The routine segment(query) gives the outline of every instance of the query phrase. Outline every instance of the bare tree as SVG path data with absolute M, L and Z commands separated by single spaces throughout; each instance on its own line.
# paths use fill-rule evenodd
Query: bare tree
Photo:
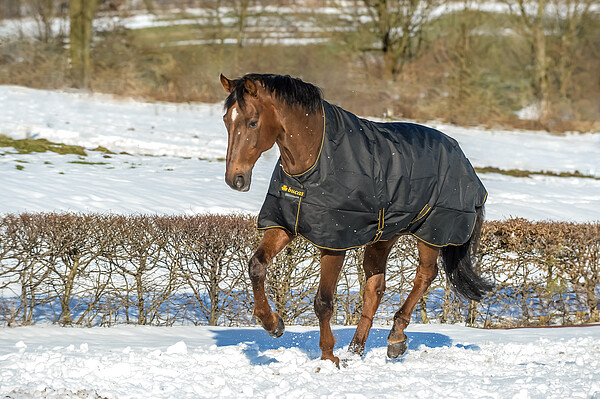
M 93 37 L 92 24 L 96 10 L 97 4 L 97 0 L 70 0 L 69 4 L 70 22 L 70 44 L 71 72 L 74 86 L 81 88 L 89 88 L 90 84 L 92 71 L 91 52 L 91 45 Z
M 14 270 L 18 272 L 19 278 L 18 280 L 21 287 L 20 302 L 20 308 L 23 312 L 22 319 L 22 324 L 28 325 L 33 323 L 34 308 L 40 301 L 37 299 L 38 289 L 41 285 L 46 284 L 51 270 L 45 266 L 43 259 L 54 257 L 48 246 L 43 240 L 44 232 L 43 216 L 37 215 L 22 214 L 24 215 L 9 217 L 13 220 L 10 225 L 12 229 L 14 244 L 12 257 L 15 261 L 14 266 Z M 46 297 L 41 301 L 46 302 L 51 299 Z
M 313 318 L 313 300 L 317 290 L 320 273 L 320 254 L 312 244 L 299 236 L 274 258 L 268 272 L 266 281 L 270 297 L 273 301 L 277 311 L 284 321 L 290 324 L 299 319 Z
M 188 288 L 192 290 L 192 295 L 198 308 L 205 318 L 209 325 L 215 326 L 228 313 L 228 309 L 239 308 L 237 291 L 243 288 L 242 282 L 246 279 L 246 263 L 242 261 L 239 256 L 252 240 L 254 233 L 251 219 L 247 219 L 223 215 L 204 215 L 195 217 L 177 220 L 180 233 L 178 238 L 180 275 Z
M 561 262 L 561 272 L 566 275 L 573 285 L 580 287 L 584 294 L 584 303 L 588 310 L 588 322 L 596 322 L 600 321 L 599 301 L 596 292 L 596 288 L 600 283 L 600 226 L 597 224 L 588 224 L 578 225 L 570 224 L 566 226 L 569 234 L 565 234 L 562 250 L 559 255 Z
M 529 43 L 531 48 L 531 59 L 533 67 L 533 74 L 531 84 L 535 95 L 539 103 L 540 115 L 539 119 L 542 124 L 546 124 L 550 115 L 550 101 L 549 64 L 547 54 L 547 48 L 545 28 L 548 22 L 546 10 L 549 0 L 503 0 L 508 6 L 511 13 L 519 18 L 521 31 L 523 35 Z
M 551 3 L 555 12 L 555 17 L 557 28 L 556 34 L 559 38 L 557 53 L 555 57 L 556 61 L 555 65 L 557 78 L 559 101 L 565 103 L 570 112 L 571 106 L 571 97 L 573 93 L 573 74 L 578 65 L 576 61 L 577 56 L 577 52 L 581 47 L 579 38 L 586 23 L 590 18 L 592 14 L 592 5 L 598 3 L 594 0 L 553 0 Z
M 386 72 L 395 77 L 401 73 L 406 62 L 417 56 L 421 45 L 423 27 L 428 21 L 433 10 L 442 3 L 442 0 L 363 0 L 371 20 L 367 25 L 371 32 L 375 34 L 381 45 L 379 49 L 382 53 Z
M 6 0 L 0 3 L 0 19 L 7 18 L 17 18 L 21 16 L 21 0 Z
M 72 300 L 80 300 L 80 280 L 83 276 L 86 269 L 98 256 L 97 241 L 102 235 L 95 231 L 98 227 L 94 217 L 89 216 L 66 214 L 50 214 L 45 219 L 43 239 L 49 250 L 49 256 L 44 258 L 44 263 L 50 271 L 49 277 L 52 287 L 60 301 L 60 313 L 57 320 L 65 326 L 73 323 L 71 311 Z
M 137 312 L 137 324 L 143 325 L 152 323 L 159 315 L 160 309 L 170 297 L 175 289 L 174 271 L 164 265 L 165 260 L 164 251 L 169 239 L 167 232 L 158 225 L 158 217 L 138 216 L 127 218 L 121 217 L 115 227 L 118 232 L 115 237 L 110 248 L 107 252 L 110 256 L 108 260 L 116 274 L 112 282 L 115 286 L 112 292 L 119 291 L 125 311 L 127 323 L 130 321 L 129 306 L 133 299 L 133 305 Z
M 61 41 L 65 34 L 65 26 L 63 25 L 64 9 L 62 0 L 21 0 L 17 3 L 23 1 L 24 7 L 24 11 L 35 20 L 37 27 L 37 39 L 44 43 L 49 43 L 54 40 Z
M 343 269 L 340 274 L 336 292 L 336 302 L 338 306 L 335 309 L 333 320 L 338 320 L 337 309 L 339 307 L 344 311 L 344 325 L 356 325 L 361 317 L 363 306 L 363 296 L 366 282 L 366 278 L 363 267 L 364 255 L 364 248 L 347 251 Z

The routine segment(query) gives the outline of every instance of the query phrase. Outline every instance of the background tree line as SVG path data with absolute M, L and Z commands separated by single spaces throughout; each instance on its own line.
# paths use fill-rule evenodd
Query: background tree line
M 232 326 L 252 324 L 253 305 L 247 272 L 247 264 L 260 239 L 253 217 L 234 215 L 162 216 L 133 216 L 41 213 L 2 216 L 0 221 L 0 322 L 5 325 L 15 326 L 47 321 L 64 325 L 105 326 L 126 323 L 149 325 L 200 324 Z M 497 283 L 493 293 L 481 303 L 468 303 L 455 296 L 441 275 L 425 295 L 413 317 L 415 322 L 465 323 L 478 326 L 497 327 L 598 322 L 600 294 L 600 224 L 530 222 L 523 219 L 512 219 L 502 222 L 487 222 L 484 227 L 478 268 Z M 319 275 L 319 252 L 304 239 L 297 239 L 276 257 L 268 272 L 267 285 L 270 299 L 287 324 L 316 324 L 312 305 Z M 388 324 L 412 287 L 418 259 L 414 237 L 401 237 L 390 256 L 386 277 L 387 289 L 376 319 L 377 323 Z M 365 277 L 362 268 L 362 249 L 349 252 L 338 283 L 334 323 L 350 325 L 357 323 L 362 310 L 362 295 Z
M 494 2 L 435 0 L 331 0 L 325 2 L 276 0 L 7 0 L 0 5 L 0 18 L 32 17 L 37 23 L 36 40 L 24 36 L 0 39 L 0 83 L 24 85 L 43 88 L 81 87 L 124 95 L 171 101 L 221 101 L 223 96 L 217 77 L 221 72 L 234 77 L 253 71 L 283 73 L 301 77 L 322 87 L 327 98 L 359 114 L 424 119 L 440 118 L 455 123 L 501 124 L 560 131 L 597 129 L 600 118 L 600 86 L 596 67 L 600 62 L 600 9 L 593 0 L 501 0 Z M 159 24 L 126 29 L 123 20 L 146 13 Z M 518 118 L 515 112 L 528 106 L 536 112 L 526 122 Z

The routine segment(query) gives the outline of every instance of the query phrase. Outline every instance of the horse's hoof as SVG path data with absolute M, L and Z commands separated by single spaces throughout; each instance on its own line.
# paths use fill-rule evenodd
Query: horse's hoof
M 278 324 L 274 330 L 268 332 L 269 335 L 274 338 L 278 338 L 282 336 L 285 330 L 285 326 L 282 318 L 279 316 Z
M 348 351 L 353 354 L 360 356 L 362 356 L 364 353 L 365 347 L 364 345 L 351 343 L 348 348 Z
M 388 343 L 387 350 L 387 356 L 391 359 L 395 359 L 403 355 L 406 351 L 408 347 L 407 342 L 408 341 L 401 341 L 403 342 Z

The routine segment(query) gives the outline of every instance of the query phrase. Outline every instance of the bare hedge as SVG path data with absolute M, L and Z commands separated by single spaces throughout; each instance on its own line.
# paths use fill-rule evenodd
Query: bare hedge
M 252 323 L 252 297 L 247 274 L 247 264 L 260 239 L 253 217 L 237 215 L 159 216 L 134 216 L 42 213 L 0 216 L 0 323 L 12 326 L 45 321 L 64 325 L 107 326 L 122 323 L 153 325 L 193 324 L 224 325 L 247 325 Z M 598 309 L 600 294 L 600 223 L 583 224 L 527 221 L 522 218 L 502 222 L 494 221 L 484 224 L 478 268 L 496 282 L 496 289 L 480 304 L 465 302 L 453 294 L 442 275 L 425 295 L 413 317 L 415 322 L 465 323 L 487 327 L 582 323 L 600 321 Z M 278 255 L 269 270 L 267 281 L 269 297 L 287 324 L 317 324 L 312 308 L 320 271 L 318 250 L 305 240 L 297 239 Z M 390 255 L 387 274 L 387 291 L 377 316 L 378 323 L 388 323 L 411 288 L 418 259 L 413 237 L 402 237 Z M 361 266 L 363 250 L 348 251 L 337 289 L 337 304 L 334 323 L 356 324 L 361 312 L 364 275 Z

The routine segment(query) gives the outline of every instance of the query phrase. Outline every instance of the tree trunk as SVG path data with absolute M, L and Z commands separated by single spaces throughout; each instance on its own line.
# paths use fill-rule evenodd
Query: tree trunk
M 240 0 L 238 6 L 238 11 L 239 13 L 238 18 L 238 22 L 237 26 L 238 30 L 237 44 L 239 48 L 242 48 L 244 43 L 244 35 L 248 14 L 249 0 Z
M 96 0 L 70 0 L 69 4 L 70 16 L 70 44 L 71 70 L 73 85 L 79 88 L 89 88 L 91 77 L 91 53 L 92 31 L 92 23 L 96 7 Z
M 593 323 L 600 321 L 600 313 L 598 309 L 598 300 L 595 293 L 595 289 L 600 279 L 596 276 L 587 280 L 585 285 L 586 293 L 586 301 L 589 312 L 589 318 L 588 322 Z
M 450 287 L 446 284 L 444 291 L 444 299 L 442 312 L 440 320 L 440 324 L 441 322 L 443 324 L 448 323 L 450 312 L 450 308 L 451 304 L 450 299 L 451 295 L 451 291 Z
M 217 326 L 220 314 L 219 307 L 219 294 L 221 290 L 219 286 L 219 272 L 214 265 L 211 269 L 210 281 L 208 289 L 209 293 L 210 306 L 209 317 L 209 326 Z
M 548 70 L 546 54 L 546 44 L 544 31 L 541 14 L 539 16 L 539 21 L 534 27 L 534 35 L 535 77 L 539 100 L 540 102 L 540 122 L 545 125 L 547 123 L 550 116 L 550 98 L 549 91 Z M 538 14 L 543 13 L 542 4 L 540 4 L 540 8 L 538 10 Z
M 147 322 L 144 294 L 145 293 L 143 288 L 142 273 L 138 272 L 135 276 L 136 284 L 137 299 L 138 319 L 138 325 L 145 325 Z
M 0 19 L 7 18 L 19 18 L 21 15 L 20 9 L 21 9 L 21 0 L 5 0 L 0 3 Z
M 427 313 L 427 302 L 429 294 L 429 292 L 428 292 L 423 295 L 419 301 L 419 307 L 421 322 L 423 324 L 427 324 L 429 323 L 429 319 Z
M 79 259 L 73 259 L 73 264 L 69 268 L 69 274 L 65 278 L 64 291 L 63 295 L 60 300 L 61 308 L 61 313 L 59 317 L 60 323 L 64 325 L 68 325 L 72 324 L 72 320 L 70 312 L 70 301 L 73 294 L 73 289 L 75 285 L 75 279 L 77 276 L 79 271 L 80 265 Z M 65 260 L 65 265 L 69 265 L 68 264 Z
M 471 327 L 475 326 L 476 321 L 477 317 L 477 303 L 474 301 L 469 301 L 468 309 L 467 322 L 467 326 L 471 326 Z
M 152 0 L 144 0 L 144 5 L 145 5 L 148 12 L 152 14 L 154 14 L 155 10 L 154 11 L 154 6 L 152 2 Z

